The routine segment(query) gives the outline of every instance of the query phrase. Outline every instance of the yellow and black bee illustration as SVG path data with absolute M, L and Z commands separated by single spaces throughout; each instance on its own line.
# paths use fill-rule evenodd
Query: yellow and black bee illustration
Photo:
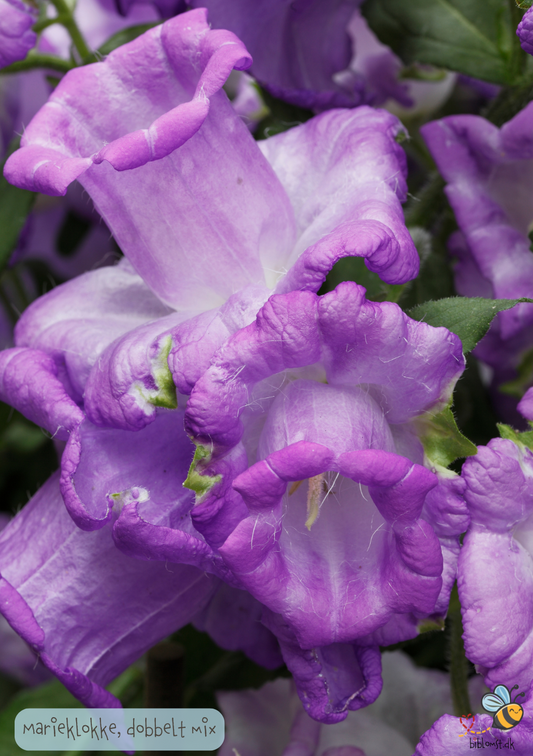
M 521 721 L 524 712 L 522 706 L 515 701 L 519 696 L 525 696 L 524 692 L 517 694 L 514 702 L 511 702 L 511 694 L 508 688 L 504 685 L 497 685 L 493 692 L 483 696 L 482 701 L 482 705 L 485 710 L 489 712 L 494 712 L 493 723 L 493 727 L 503 730 L 508 730 L 514 727 Z M 518 688 L 516 684 L 511 690 Z

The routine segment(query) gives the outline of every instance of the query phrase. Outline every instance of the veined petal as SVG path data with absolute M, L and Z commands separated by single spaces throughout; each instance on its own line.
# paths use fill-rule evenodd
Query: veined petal
M 74 397 L 81 401 L 90 371 L 108 345 L 118 338 L 136 327 L 169 315 L 171 311 L 157 299 L 127 262 L 123 261 L 117 266 L 102 268 L 82 275 L 54 289 L 38 299 L 27 308 L 18 322 L 15 332 L 16 345 L 20 347 L 29 347 L 46 352 L 64 364 Z
M 205 8 L 181 14 L 112 52 L 104 62 L 78 68 L 69 72 L 25 131 L 23 146 L 6 165 L 6 177 L 17 185 L 59 195 L 73 179 L 79 178 L 123 250 L 144 280 L 161 299 L 176 309 L 206 310 L 223 303 L 231 294 L 247 284 L 263 282 L 263 267 L 278 270 L 287 258 L 295 240 L 293 211 L 280 183 L 221 89 L 232 68 L 245 69 L 252 60 L 243 45 L 232 33 L 208 28 Z
M 55 474 L 0 534 L 0 610 L 10 624 L 33 649 L 44 663 L 78 699 L 90 707 L 119 706 L 119 702 L 102 688 L 154 644 L 189 622 L 208 602 L 217 586 L 217 580 L 192 567 L 141 562 L 124 556 L 115 548 L 109 527 L 94 533 L 85 533 L 76 526 L 64 508 Z
M 193 502 L 193 495 L 182 487 L 193 455 L 193 445 L 183 431 L 183 411 L 160 410 L 156 419 L 142 430 L 130 431 L 96 427 L 87 420 L 70 435 L 61 461 L 61 490 L 68 510 L 77 524 L 86 531 L 101 528 L 112 517 L 112 508 L 115 502 L 120 506 L 123 493 L 136 489 L 139 495 L 149 500 L 146 506 L 158 510 L 160 516 L 168 517 L 172 514 L 179 521 L 182 516 L 187 516 Z
M 52 357 L 38 350 L 26 348 L 14 348 L 0 352 L 0 399 L 7 402 L 30 420 L 44 428 L 55 437 L 65 441 L 71 432 L 80 425 L 84 417 L 82 411 L 67 392 L 64 384 L 59 377 L 60 367 Z
M 398 283 L 414 278 L 418 271 L 419 259 L 413 242 L 406 228 L 400 203 L 406 199 L 406 155 L 394 138 L 405 129 L 396 117 L 387 112 L 364 107 L 352 110 L 336 110 L 325 113 L 295 128 L 260 142 L 260 147 L 274 169 L 288 195 L 295 212 L 298 239 L 287 264 L 288 269 L 306 249 L 310 258 L 307 267 L 320 255 L 327 254 L 331 266 L 340 255 L 337 248 L 344 248 L 342 255 L 373 255 L 375 261 L 366 263 L 388 281 Z M 377 222 L 379 229 L 373 230 L 370 221 Z M 381 238 L 372 241 L 372 233 Z M 297 278 L 297 274 L 291 271 L 288 275 Z M 332 236 L 318 244 L 327 234 Z M 281 283 L 286 292 L 289 284 Z M 382 275 L 387 268 L 392 268 L 386 275 Z M 317 249 L 307 250 L 315 244 Z
M 349 712 L 360 709 L 374 702 L 381 691 L 382 686 L 381 671 L 381 655 L 377 647 L 366 647 L 348 643 L 337 643 L 306 649 L 300 647 L 289 625 L 279 616 L 267 610 L 263 616 L 263 621 L 274 633 L 278 639 L 285 662 L 292 674 L 301 701 L 307 714 L 314 719 L 326 724 L 334 724 L 345 720 Z
M 476 664 L 489 685 L 504 684 L 509 687 L 518 684 L 523 691 L 531 691 L 531 666 L 533 658 L 533 594 L 531 524 L 533 516 L 533 454 L 525 447 L 503 439 L 492 439 L 487 447 L 479 447 L 477 455 L 466 461 L 461 474 L 466 482 L 465 497 L 472 520 L 459 557 L 459 573 L 458 584 L 463 616 L 465 648 L 468 658 Z M 508 616 L 514 617 L 512 624 L 505 621 Z

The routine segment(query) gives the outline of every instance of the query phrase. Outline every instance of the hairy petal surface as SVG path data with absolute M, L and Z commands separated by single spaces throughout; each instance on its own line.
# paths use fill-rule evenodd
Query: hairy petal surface
M 281 616 L 266 609 L 263 615 L 263 621 L 277 637 L 284 660 L 293 677 L 296 688 L 305 710 L 309 716 L 321 723 L 334 724 L 345 720 L 348 713 L 369 705 L 379 696 L 382 687 L 381 668 L 381 655 L 379 649 L 374 646 L 364 647 L 354 643 L 333 643 L 320 647 L 304 649 L 300 646 L 291 628 Z
M 526 692 L 531 689 L 531 666 L 533 662 L 533 549 L 532 533 L 533 513 L 533 453 L 528 449 L 509 440 L 494 439 L 485 447 L 480 447 L 476 456 L 468 459 L 464 465 L 462 475 L 466 482 L 465 497 L 472 521 L 460 553 L 458 586 L 463 615 L 465 648 L 468 658 L 475 663 L 491 688 L 500 683 L 511 687 L 517 684 Z
M 119 706 L 119 702 L 103 688 L 151 646 L 188 622 L 211 598 L 218 581 L 193 567 L 146 563 L 125 557 L 115 548 L 109 527 L 94 533 L 86 533 L 79 529 L 66 512 L 59 490 L 56 473 L 0 534 L 0 610 L 9 623 L 33 649 L 42 661 L 78 699 L 90 707 Z
M 253 386 L 266 378 L 286 370 L 321 364 L 323 379 L 335 386 L 366 385 L 387 413 L 387 422 L 402 423 L 433 408 L 438 409 L 448 401 L 454 384 L 462 371 L 464 363 L 459 339 L 445 329 L 437 329 L 410 319 L 395 304 L 366 301 L 363 287 L 347 282 L 320 298 L 308 291 L 272 296 L 258 314 L 255 322 L 238 332 L 219 350 L 211 367 L 197 383 L 189 401 L 186 419 L 186 428 L 198 441 L 221 448 L 231 446 L 240 439 L 243 429 L 240 417 L 252 397 Z
M 169 315 L 172 311 L 159 301 L 127 262 L 123 261 L 117 266 L 107 267 L 86 273 L 57 287 L 38 299 L 25 310 L 15 329 L 15 339 L 17 346 L 38 349 L 52 356 L 65 367 L 64 379 L 76 400 L 81 402 L 85 392 L 86 383 L 91 370 L 104 351 L 113 341 L 139 326 Z
M 303 710 L 291 681 L 279 679 L 265 685 L 261 689 L 233 692 L 220 692 L 217 696 L 226 720 L 226 740 L 220 751 L 221 756 L 231 756 L 234 748 L 243 756 L 290 756 L 303 753 L 307 756 L 379 756 L 386 753 L 402 756 L 411 756 L 421 734 L 438 717 L 452 710 L 448 676 L 443 672 L 415 667 L 411 659 L 401 652 L 383 653 L 383 690 L 376 702 L 356 712 L 349 712 L 346 719 L 332 727 L 313 722 Z M 447 754 L 456 753 L 458 740 L 448 749 Z
M 184 520 L 181 528 L 187 530 L 188 514 L 193 502 L 192 493 L 182 487 L 195 450 L 183 430 L 183 411 L 160 410 L 155 420 L 142 430 L 136 432 L 97 427 L 87 420 L 70 435 L 61 462 L 61 489 L 67 508 L 79 527 L 88 530 L 100 529 L 112 516 L 112 509 L 117 501 L 121 507 L 127 502 L 140 507 L 145 517 L 156 516 L 158 523 L 171 526 Z M 211 553 L 204 544 L 200 544 L 202 554 Z
M 232 68 L 247 68 L 251 59 L 241 42 L 230 32 L 210 30 L 204 9 L 180 15 L 112 52 L 104 62 L 76 69 L 68 73 L 25 132 L 22 149 L 11 157 L 5 175 L 16 185 L 61 195 L 72 180 L 79 177 L 118 242 L 138 272 L 161 299 L 175 308 L 203 310 L 222 304 L 237 288 L 264 280 L 261 264 L 277 270 L 290 252 L 294 237 L 293 213 L 283 189 L 221 89 Z M 201 268 L 189 263 L 192 252 Z
M 336 250 L 342 244 L 348 249 L 342 253 L 367 257 L 371 252 L 363 252 L 368 243 L 365 237 L 366 228 L 371 220 L 383 225 L 390 238 L 380 242 L 384 248 L 379 255 L 373 250 L 374 262 L 366 264 L 389 282 L 403 282 L 416 276 L 418 269 L 418 255 L 405 225 L 400 203 L 406 199 L 406 156 L 394 137 L 405 130 L 396 117 L 385 111 L 361 107 L 354 110 L 335 110 L 321 115 L 301 125 L 258 143 L 261 149 L 274 169 L 290 199 L 296 216 L 298 238 L 287 264 L 291 267 L 301 254 L 340 227 L 344 229 L 341 235 L 331 237 L 312 253 L 308 251 L 313 259 L 327 255 L 330 267 L 341 256 Z M 282 283 L 284 291 L 301 287 Z M 292 270 L 290 276 L 297 277 Z M 388 268 L 387 275 L 381 275 Z

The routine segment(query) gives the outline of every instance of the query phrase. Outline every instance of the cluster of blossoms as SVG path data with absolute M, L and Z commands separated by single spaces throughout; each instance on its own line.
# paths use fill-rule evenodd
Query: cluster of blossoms
M 465 726 L 455 716 L 446 673 L 418 669 L 400 652 L 381 654 L 380 648 L 415 639 L 427 630 L 443 628 L 455 582 L 462 608 L 466 654 L 489 687 L 520 685 L 524 718 L 513 734 L 515 750 L 527 756 L 533 747 L 533 577 L 532 562 L 533 457 L 529 435 L 504 426 L 502 435 L 477 449 L 459 435 L 450 408 L 454 388 L 465 368 L 462 339 L 448 328 L 408 316 L 394 297 L 417 277 L 421 260 L 401 208 L 407 199 L 406 129 L 394 114 L 375 105 L 414 107 L 415 91 L 400 78 L 401 60 L 373 36 L 360 12 L 361 0 L 256 1 L 160 2 L 141 7 L 119 2 L 120 16 L 105 2 L 86 32 L 93 48 L 134 20 L 152 27 L 96 62 L 71 67 L 24 130 L 21 145 L 5 162 L 4 176 L 15 187 L 80 203 L 70 186 L 77 180 L 123 253 L 119 263 L 91 268 L 36 299 L 19 317 L 11 346 L 0 353 L 0 398 L 52 435 L 60 455 L 59 469 L 0 531 L 0 631 L 14 650 L 2 664 L 27 682 L 36 657 L 39 680 L 50 671 L 87 707 L 120 706 L 106 686 L 156 643 L 191 622 L 224 649 L 237 650 L 268 670 L 285 664 L 293 680 L 279 679 L 259 691 L 220 694 L 229 734 L 221 753 L 369 756 L 385 753 L 426 756 L 455 753 Z M 451 116 L 426 124 L 421 131 L 442 175 L 459 228 L 450 238 L 458 291 L 462 296 L 517 300 L 533 296 L 533 262 L 529 251 L 532 104 L 499 129 L 478 115 Z M 525 302 L 500 314 L 475 352 L 493 371 L 493 390 L 516 378 L 531 341 L 533 308 Z M 36 54 L 35 13 L 19 0 L 0 0 L 0 64 L 13 74 L 25 56 L 60 52 L 64 43 L 44 17 Z M 238 87 L 249 94 L 230 102 L 223 86 L 247 70 L 269 96 L 311 111 L 307 121 L 256 142 L 251 132 L 259 85 L 240 77 Z M 346 258 L 359 258 L 392 301 L 371 297 L 356 278 L 323 291 L 330 270 Z M 469 456 L 459 473 L 450 469 L 449 436 Z M 517 410 L 533 422 L 533 393 L 526 393 Z M 100 226 L 87 246 L 98 247 L 107 232 Z M 475 721 L 487 732 L 493 717 L 485 713 Z M 472 696 L 481 697 L 481 677 L 471 681 Z M 492 746 L 508 736 L 492 729 Z

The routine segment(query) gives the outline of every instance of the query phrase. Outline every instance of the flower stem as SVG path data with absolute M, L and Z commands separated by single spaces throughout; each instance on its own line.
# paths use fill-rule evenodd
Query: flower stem
M 61 18 L 60 22 L 67 30 L 78 53 L 82 61 L 91 55 L 91 51 L 88 46 L 73 16 L 73 12 L 65 0 L 51 0 L 58 13 L 58 19 Z
M 61 73 L 65 73 L 75 67 L 75 64 L 58 57 L 54 55 L 37 52 L 31 49 L 27 56 L 24 60 L 14 62 L 10 65 L 0 69 L 0 74 L 7 74 L 28 71 L 39 68 L 51 69 Z
M 449 643 L 450 665 L 451 689 L 454 712 L 458 717 L 472 713 L 468 689 L 468 663 L 465 653 L 463 639 L 463 629 L 460 603 L 456 583 L 452 591 L 446 623 L 449 628 Z

